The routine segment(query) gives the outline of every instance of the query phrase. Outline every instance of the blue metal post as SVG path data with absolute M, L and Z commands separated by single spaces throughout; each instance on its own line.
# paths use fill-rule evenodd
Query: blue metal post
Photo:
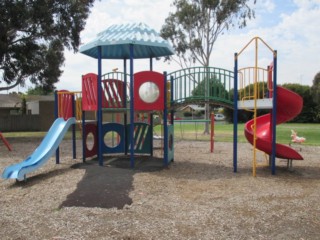
M 59 99 L 58 96 L 58 91 L 55 91 L 54 98 L 55 98 L 54 111 L 54 116 L 56 120 L 58 117 L 58 106 L 59 102 L 58 104 Z M 56 150 L 56 164 L 59 164 L 60 163 L 59 158 L 59 145 L 58 148 Z
M 76 124 L 73 124 L 72 127 L 72 138 L 73 154 L 73 159 L 76 159 Z M 75 97 L 73 93 L 72 98 L 72 116 L 74 117 L 76 116 L 75 109 Z
M 164 150 L 164 166 L 167 166 L 168 164 L 168 116 L 167 103 L 167 99 L 166 95 L 167 91 L 167 72 L 164 72 L 164 92 L 164 111 L 163 115 L 164 133 L 164 142 L 163 146 Z
M 99 165 L 102 166 L 103 166 L 102 146 L 102 138 L 103 140 L 102 133 L 102 96 L 101 91 L 102 85 L 101 87 L 102 68 L 102 63 L 101 50 L 102 52 L 101 46 L 98 46 L 98 79 L 97 83 L 98 99 L 97 120 L 98 131 L 97 136 L 98 134 L 98 155 Z
M 173 99 L 173 90 L 174 92 L 173 83 L 174 80 L 173 76 L 170 76 L 170 99 L 171 115 L 171 124 L 174 125 L 174 111 L 172 107 L 173 101 L 174 97 Z
M 153 140 L 153 134 L 151 134 L 150 137 L 150 155 L 153 156 L 153 145 L 154 147 Z M 151 56 L 149 60 L 149 65 L 150 71 L 153 71 L 153 59 Z M 150 116 L 150 121 L 149 123 L 152 130 L 153 128 L 153 113 L 150 113 L 149 118 Z
M 275 49 L 274 53 L 273 66 L 273 99 L 272 118 L 272 146 L 271 165 L 271 171 L 274 176 L 275 172 L 275 167 L 276 143 L 276 127 L 277 107 L 277 52 Z
M 150 71 L 153 71 L 153 59 L 154 58 L 150 57 Z
M 127 138 L 128 133 L 127 130 L 127 59 L 124 59 L 124 66 L 123 64 L 124 72 L 124 100 L 123 107 L 125 108 L 124 117 L 124 123 L 123 121 L 124 127 L 124 137 L 125 141 L 128 141 L 126 140 Z M 125 143 L 125 155 L 129 154 L 128 153 L 127 148 L 128 143 L 126 142 Z
M 233 160 L 234 172 L 237 172 L 237 149 L 238 133 L 237 135 L 238 127 L 237 125 L 238 121 L 238 73 L 238 57 L 236 52 L 234 55 L 235 59 L 234 68 L 234 94 L 233 99 L 234 103 L 233 122 L 234 123 L 233 130 L 234 131 L 233 136 L 234 136 L 233 143 Z
M 134 76 L 133 78 L 134 71 L 133 67 L 134 51 L 134 45 L 132 44 L 130 44 L 130 134 L 130 164 L 131 168 L 134 168 L 135 163 L 134 160 L 134 149 L 135 145 L 134 140 Z
M 153 134 L 150 134 L 150 143 L 151 141 L 150 148 L 150 155 L 153 156 L 153 149 L 154 145 L 153 140 Z M 152 130 L 154 126 L 152 125 L 154 125 L 153 120 L 153 113 L 150 113 L 150 121 L 149 123 Z
M 85 111 L 82 111 L 82 151 L 83 161 L 84 163 L 86 159 L 85 156 L 85 151 L 86 143 L 85 132 L 86 134 L 85 129 Z

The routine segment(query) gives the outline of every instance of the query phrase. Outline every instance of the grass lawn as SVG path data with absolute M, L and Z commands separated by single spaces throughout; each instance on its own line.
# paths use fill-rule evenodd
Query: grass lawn
M 320 124 L 308 124 L 285 123 L 277 126 L 277 142 L 287 144 L 291 141 L 291 129 L 296 131 L 300 137 L 305 137 L 306 139 L 305 145 L 320 145 Z M 204 123 L 175 123 L 175 139 L 196 140 L 210 141 L 210 135 L 203 135 L 204 127 Z M 233 142 L 233 124 L 225 124 L 217 123 L 214 127 L 214 131 L 215 135 L 214 139 L 218 142 Z M 39 138 L 43 138 L 47 132 L 13 132 L 11 133 L 2 133 L 7 138 L 30 137 Z M 244 124 L 238 124 L 238 142 L 246 142 L 243 131 Z M 161 135 L 161 126 L 156 126 L 154 129 L 155 134 Z M 66 138 L 71 139 L 71 131 L 69 131 L 66 136 Z M 81 136 L 79 132 L 77 132 L 77 138 L 80 138 Z
M 300 137 L 305 137 L 306 139 L 305 145 L 320 145 L 320 124 L 308 124 L 287 123 L 285 124 L 277 125 L 277 142 L 279 143 L 288 144 L 291 140 L 291 129 L 296 131 Z M 175 138 L 179 139 L 196 140 L 209 140 L 211 136 L 203 135 L 204 127 L 204 123 L 185 123 L 181 124 L 175 124 Z M 215 135 L 214 137 L 215 141 L 222 142 L 233 142 L 233 124 L 216 124 L 214 127 L 214 131 Z M 243 132 L 244 130 L 244 124 L 238 124 L 238 142 L 246 142 L 246 140 Z M 156 126 L 155 131 L 159 134 L 160 132 L 160 126 Z

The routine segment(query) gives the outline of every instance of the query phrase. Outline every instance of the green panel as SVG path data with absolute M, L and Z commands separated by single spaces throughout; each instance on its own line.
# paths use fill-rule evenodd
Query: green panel
M 149 124 L 143 123 L 134 123 L 134 153 L 141 154 L 151 154 L 152 150 L 151 151 L 152 131 L 151 127 Z M 127 124 L 127 130 L 126 143 L 127 151 L 130 151 L 130 124 Z

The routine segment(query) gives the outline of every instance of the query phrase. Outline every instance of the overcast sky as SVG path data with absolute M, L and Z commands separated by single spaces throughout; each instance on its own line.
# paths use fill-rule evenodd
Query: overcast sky
M 259 36 L 272 48 L 278 51 L 278 83 L 298 83 L 311 86 L 313 78 L 320 69 L 320 0 L 258 0 L 255 6 L 256 18 L 250 21 L 245 29 L 231 29 L 219 38 L 214 47 L 211 59 L 211 66 L 232 70 L 234 65 L 234 53 L 240 51 L 254 36 Z M 96 2 L 87 21 L 85 30 L 81 33 L 82 43 L 86 43 L 95 38 L 96 34 L 106 29 L 109 25 L 133 22 L 142 22 L 159 31 L 169 13 L 172 9 L 171 4 L 174 0 L 102 0 Z M 63 68 L 64 72 L 56 89 L 67 89 L 71 91 L 81 90 L 81 75 L 91 72 L 97 72 L 97 61 L 80 53 L 65 52 L 66 61 Z M 104 60 L 103 65 L 103 73 L 109 72 L 117 66 L 121 72 L 123 62 L 118 60 Z M 154 64 L 154 70 L 160 72 L 165 71 L 169 72 L 180 69 L 173 64 L 169 65 L 157 60 Z M 272 55 L 261 46 L 261 58 L 258 62 L 264 66 L 272 62 Z M 240 66 L 254 65 L 254 58 L 249 54 L 244 54 L 239 59 Z M 135 64 L 135 71 L 148 69 L 149 64 L 148 60 L 137 60 Z

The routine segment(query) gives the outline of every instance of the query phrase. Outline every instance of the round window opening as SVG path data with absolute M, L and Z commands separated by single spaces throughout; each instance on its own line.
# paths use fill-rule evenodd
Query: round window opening
M 153 103 L 159 98 L 160 92 L 159 88 L 158 87 L 155 83 L 149 81 L 142 84 L 139 89 L 139 95 L 142 101 L 146 102 L 147 103 Z
M 106 146 L 110 148 L 114 148 L 118 146 L 121 140 L 121 138 L 119 134 L 117 133 L 119 132 L 114 131 L 111 131 L 107 132 L 104 136 L 104 142 Z
M 88 150 L 91 151 L 93 149 L 94 145 L 94 137 L 93 133 L 90 132 L 90 134 L 89 132 L 86 138 L 86 145 Z

